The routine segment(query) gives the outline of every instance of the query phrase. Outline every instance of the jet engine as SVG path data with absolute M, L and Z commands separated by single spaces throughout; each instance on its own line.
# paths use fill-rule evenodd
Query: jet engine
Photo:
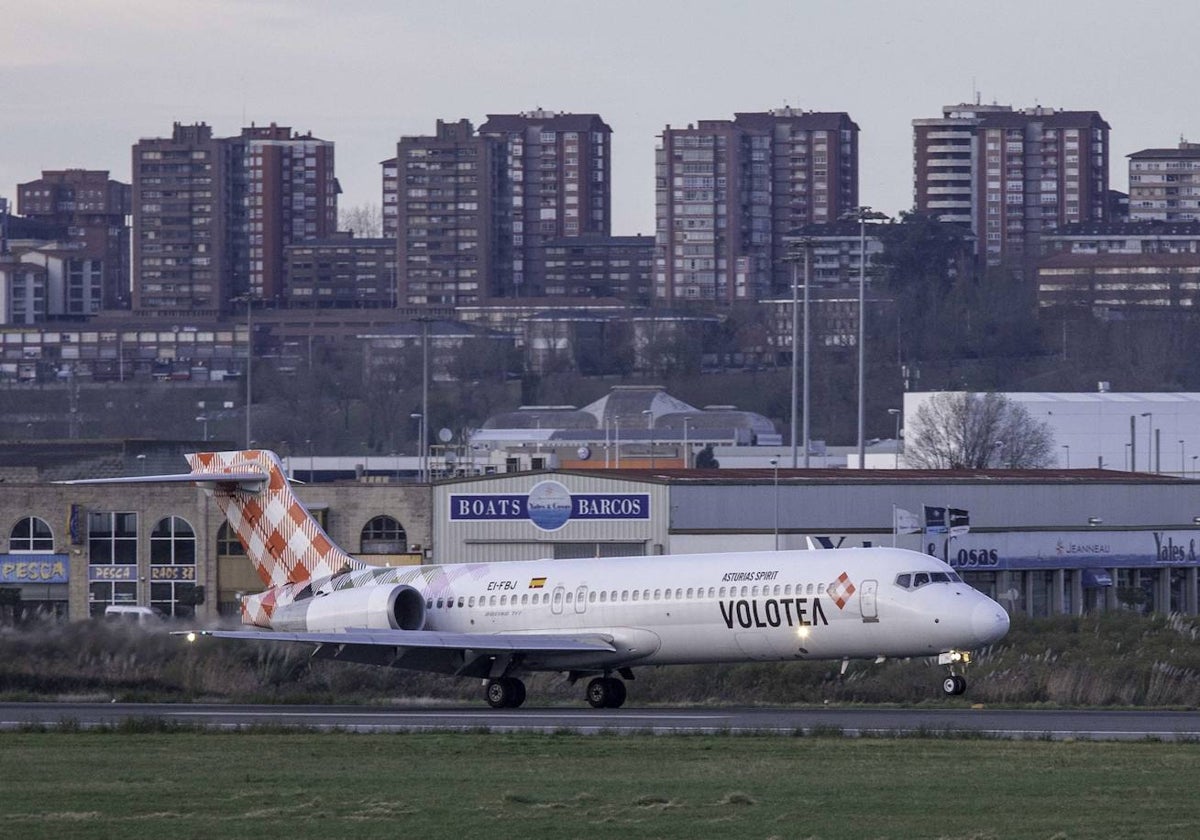
M 345 589 L 318 595 L 279 607 L 272 616 L 272 629 L 284 631 L 339 631 L 351 628 L 418 630 L 424 629 L 426 614 L 425 598 L 417 589 L 407 585 L 373 586 Z

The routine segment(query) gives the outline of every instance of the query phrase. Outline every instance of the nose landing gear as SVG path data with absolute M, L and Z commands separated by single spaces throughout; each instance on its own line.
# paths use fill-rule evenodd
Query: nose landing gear
M 960 666 L 963 668 L 970 663 L 971 657 L 969 652 L 952 650 L 938 655 L 938 665 L 948 665 L 951 673 L 944 679 L 942 686 L 944 693 L 948 696 L 956 696 L 961 695 L 966 691 L 967 683 L 966 677 L 956 672 L 956 668 Z

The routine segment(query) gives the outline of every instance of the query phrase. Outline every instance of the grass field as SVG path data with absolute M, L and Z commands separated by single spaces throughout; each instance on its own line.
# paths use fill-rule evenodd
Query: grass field
M 1022 742 L 937 739 L 845 739 L 836 737 L 503 735 L 478 733 L 374 735 L 297 732 L 206 733 L 197 731 L 134 733 L 111 732 L 28 732 L 0 734 L 0 834 L 14 838 L 219 838 L 230 837 L 341 838 L 829 838 L 1155 838 L 1200 836 L 1200 744 Z

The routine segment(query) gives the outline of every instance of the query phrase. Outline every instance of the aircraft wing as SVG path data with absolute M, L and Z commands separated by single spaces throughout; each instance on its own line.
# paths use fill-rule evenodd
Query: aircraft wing
M 468 676 L 487 676 L 496 661 L 503 663 L 518 659 L 540 661 L 548 658 L 557 661 L 579 660 L 580 664 L 615 655 L 617 648 L 612 639 L 601 635 L 520 634 L 516 633 L 496 634 L 351 628 L 337 632 L 290 632 L 263 630 L 203 630 L 192 633 L 175 631 L 174 635 L 307 644 L 316 645 L 313 658 L 328 658 Z

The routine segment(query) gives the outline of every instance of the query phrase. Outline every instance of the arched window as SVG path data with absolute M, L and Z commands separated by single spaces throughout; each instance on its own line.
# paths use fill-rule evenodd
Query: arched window
M 190 524 L 182 517 L 173 516 L 162 519 L 158 522 L 151 533 L 151 565 L 188 564 L 195 564 L 195 534 Z
M 48 524 L 39 517 L 29 516 L 18 521 L 10 533 L 9 549 L 11 553 L 32 552 L 53 552 L 53 534 Z
M 371 519 L 361 531 L 361 554 L 397 554 L 406 553 L 408 549 L 407 536 L 405 530 L 398 520 L 386 515 L 381 515 Z
M 245 551 L 243 545 L 230 526 L 227 521 L 221 525 L 217 535 L 217 554 L 221 557 L 240 557 L 245 555 Z
M 177 516 L 169 516 L 158 521 L 150 534 L 151 574 L 150 599 L 152 607 L 156 607 L 168 616 L 192 616 L 197 603 L 196 574 L 196 541 L 194 529 L 185 519 Z

